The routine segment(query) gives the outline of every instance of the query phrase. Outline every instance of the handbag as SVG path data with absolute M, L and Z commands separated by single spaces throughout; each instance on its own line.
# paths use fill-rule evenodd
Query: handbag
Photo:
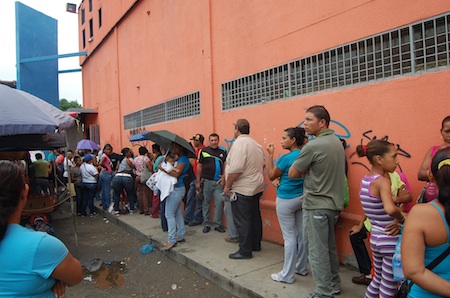
M 70 195 L 70 196 L 75 197 L 76 197 L 75 185 L 72 181 L 71 183 L 67 183 L 66 186 L 69 191 Z
M 406 298 L 408 295 L 410 290 L 414 283 L 413 281 L 408 281 L 410 280 L 406 279 L 401 282 L 401 283 L 396 291 L 394 295 L 394 298 Z M 425 267 L 430 270 L 431 270 L 447 257 L 450 252 L 450 247 L 449 247 L 435 259 L 429 264 Z
M 409 282 L 409 281 L 410 280 L 406 279 L 402 281 L 400 285 L 396 291 L 394 295 L 394 298 L 406 298 L 408 295 L 413 282 Z
M 156 172 L 152 174 L 149 179 L 148 178 L 145 184 L 152 190 L 155 191 L 156 189 L 157 175 L 158 173 Z

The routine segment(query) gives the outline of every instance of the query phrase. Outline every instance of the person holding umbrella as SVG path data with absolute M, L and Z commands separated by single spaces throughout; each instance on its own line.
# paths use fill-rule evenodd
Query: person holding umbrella
M 166 197 L 165 215 L 167 219 L 168 227 L 168 243 L 164 246 L 163 251 L 167 251 L 176 246 L 177 242 L 185 242 L 185 235 L 184 220 L 181 208 L 181 201 L 185 194 L 185 186 L 183 180 L 187 174 L 190 166 L 188 155 L 188 150 L 177 143 L 173 142 L 171 148 L 172 153 L 178 156 L 177 163 L 175 169 L 177 170 L 167 171 L 160 165 L 158 167 L 159 170 L 164 172 L 169 175 L 177 178 L 177 182 L 167 198 Z

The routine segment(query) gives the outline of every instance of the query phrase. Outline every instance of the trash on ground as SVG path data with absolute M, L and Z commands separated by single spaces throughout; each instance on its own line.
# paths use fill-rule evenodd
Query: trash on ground
M 146 244 L 144 245 L 139 249 L 142 254 L 147 254 L 153 251 L 154 250 L 154 246 L 151 244 Z
M 101 266 L 103 262 L 102 260 L 98 259 L 91 259 L 93 260 L 88 260 L 84 265 L 85 268 L 90 272 L 94 272 L 98 270 Z
M 93 281 L 96 286 L 103 289 L 123 287 L 125 280 L 124 274 L 127 272 L 126 268 L 127 262 L 121 261 L 104 261 L 98 259 L 88 261 L 83 267 L 84 280 L 89 281 Z
M 172 284 L 171 288 L 173 289 L 171 290 L 176 290 L 177 289 L 177 285 L 176 284 Z
M 157 265 L 160 265 L 161 263 L 161 261 L 159 261 L 158 260 Z

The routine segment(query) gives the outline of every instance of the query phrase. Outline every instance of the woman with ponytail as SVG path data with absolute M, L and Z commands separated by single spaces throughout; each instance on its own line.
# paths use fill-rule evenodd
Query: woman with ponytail
M 277 187 L 276 210 L 284 240 L 284 265 L 282 271 L 272 274 L 271 277 L 274 281 L 288 283 L 294 283 L 294 277 L 296 273 L 303 276 L 307 275 L 307 257 L 303 239 L 302 212 L 303 192 L 303 178 L 289 178 L 288 173 L 292 164 L 297 158 L 303 145 L 308 141 L 304 129 L 299 127 L 292 127 L 286 129 L 283 134 L 281 141 L 281 147 L 291 152 L 280 157 L 276 165 L 274 165 L 274 154 L 275 148 L 273 143 L 267 145 L 267 149 L 269 156 L 268 170 L 270 180 L 274 182 Z
M 407 223 L 405 224 L 402 241 L 402 263 L 404 272 L 406 277 L 415 283 L 411 288 L 410 293 L 407 297 L 419 297 L 423 298 L 434 297 L 450 297 L 450 256 L 448 256 L 442 261 L 432 270 L 424 268 L 430 263 L 450 246 L 450 231 L 449 227 L 450 213 L 450 147 L 437 151 L 432 160 L 430 170 L 428 176 L 429 181 L 435 183 L 438 189 L 438 194 L 437 198 L 426 204 L 416 204 L 409 213 Z
M 391 192 L 391 184 L 388 173 L 394 172 L 398 164 L 397 151 L 393 144 L 382 140 L 372 140 L 366 145 L 358 145 L 356 149 L 359 156 L 366 156 L 371 164 L 371 170 L 361 181 L 360 199 L 364 212 L 368 218 L 372 226 L 370 241 L 373 257 L 373 262 L 375 274 L 366 291 L 365 296 L 370 298 L 383 297 L 394 297 L 394 293 L 397 287 L 397 282 L 393 280 L 392 267 L 392 261 L 398 236 L 394 236 L 390 230 L 390 226 L 395 222 L 403 224 L 405 218 L 401 211 L 394 203 Z
M 79 283 L 83 278 L 81 265 L 68 251 L 64 244 L 56 238 L 45 233 L 25 228 L 20 225 L 21 214 L 27 200 L 29 188 L 25 181 L 23 167 L 11 161 L 0 161 L 0 283 L 0 296 L 7 297 L 63 297 L 66 285 L 70 286 Z

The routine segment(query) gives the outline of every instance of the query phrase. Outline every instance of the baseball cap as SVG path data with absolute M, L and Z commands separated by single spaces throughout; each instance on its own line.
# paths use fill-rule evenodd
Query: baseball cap
M 94 158 L 94 156 L 90 154 L 86 154 L 88 155 L 85 155 L 84 160 L 86 162 L 88 162 Z
M 190 140 L 194 140 L 202 142 L 204 141 L 204 136 L 201 134 L 197 134 L 193 136 Z

